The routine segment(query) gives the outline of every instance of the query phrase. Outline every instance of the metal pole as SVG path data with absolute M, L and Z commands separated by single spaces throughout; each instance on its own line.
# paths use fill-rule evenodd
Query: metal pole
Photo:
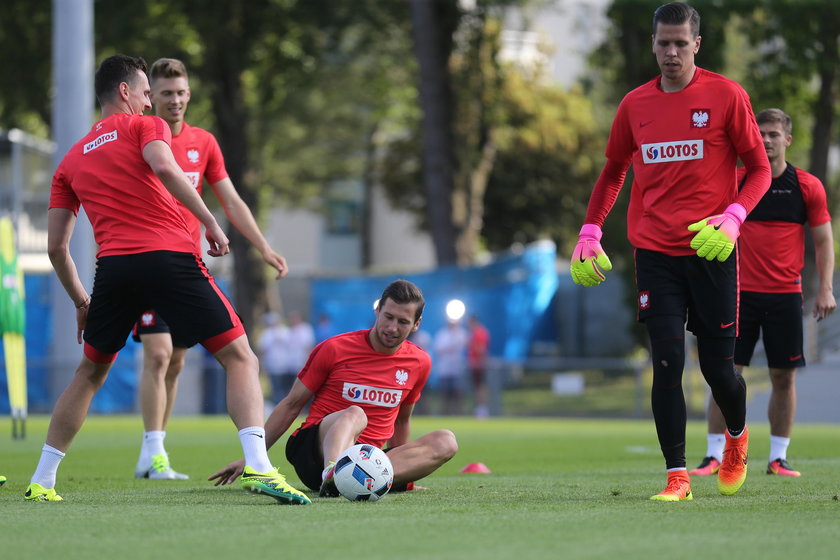
M 72 145 L 87 133 L 93 122 L 94 95 L 93 88 L 94 63 L 93 20 L 93 0 L 53 0 L 53 70 L 55 89 L 52 130 L 56 145 L 54 169 Z M 58 279 L 54 276 L 50 289 L 52 316 L 52 345 L 50 356 L 49 392 L 52 403 L 71 379 L 81 354 L 80 348 L 76 341 L 75 310 Z M 85 214 L 80 212 L 71 242 L 71 252 L 82 282 L 91 289 L 94 267 L 94 242 L 91 226 Z

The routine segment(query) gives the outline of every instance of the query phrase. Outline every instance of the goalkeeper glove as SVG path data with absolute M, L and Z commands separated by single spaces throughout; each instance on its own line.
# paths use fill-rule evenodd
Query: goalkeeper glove
M 741 204 L 731 203 L 722 214 L 709 217 L 688 226 L 688 230 L 698 232 L 690 242 L 690 247 L 696 251 L 698 256 L 710 261 L 716 259 L 721 262 L 725 261 L 734 249 L 736 241 L 739 235 L 739 229 L 746 217 L 747 211 Z
M 576 284 L 586 286 L 594 286 L 600 284 L 605 278 L 602 271 L 608 271 L 612 269 L 612 264 L 600 244 L 602 232 L 599 226 L 592 224 L 584 224 L 579 233 L 579 240 L 573 254 L 570 267 L 571 277 Z

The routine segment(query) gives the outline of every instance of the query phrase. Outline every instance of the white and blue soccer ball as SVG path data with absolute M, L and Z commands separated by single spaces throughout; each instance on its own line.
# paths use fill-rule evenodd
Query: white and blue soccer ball
M 391 462 L 384 451 L 375 446 L 367 444 L 357 444 L 347 449 L 339 455 L 334 468 L 334 481 L 340 494 L 351 501 L 377 501 L 388 493 L 393 483 L 394 474 Z

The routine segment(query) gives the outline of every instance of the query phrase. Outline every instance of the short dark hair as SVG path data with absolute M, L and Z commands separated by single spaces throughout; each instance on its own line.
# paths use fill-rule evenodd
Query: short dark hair
M 188 78 L 187 70 L 183 62 L 177 59 L 171 58 L 160 58 L 153 63 L 150 70 L 150 78 L 153 82 L 156 79 L 177 78 L 179 77 Z
M 147 66 L 143 58 L 117 54 L 104 59 L 95 73 L 95 93 L 100 105 L 111 100 L 119 84 L 125 82 L 133 85 L 136 78 L 136 74 L 138 70 L 146 74 Z
M 386 287 L 378 301 L 377 310 L 381 309 L 388 298 L 398 304 L 403 304 L 416 303 L 417 307 L 415 313 L 415 323 L 421 318 L 425 303 L 421 289 L 411 282 L 406 280 L 396 280 Z
M 699 34 L 700 28 L 700 16 L 696 9 L 683 2 L 672 2 L 663 5 L 656 9 L 653 16 L 653 33 L 655 36 L 657 29 L 657 24 L 661 23 L 668 25 L 681 25 L 688 22 L 692 36 L 696 38 Z
M 780 109 L 776 108 L 768 108 L 756 114 L 756 121 L 758 125 L 769 123 L 780 123 L 786 135 L 790 136 L 792 133 L 792 120 L 790 116 Z

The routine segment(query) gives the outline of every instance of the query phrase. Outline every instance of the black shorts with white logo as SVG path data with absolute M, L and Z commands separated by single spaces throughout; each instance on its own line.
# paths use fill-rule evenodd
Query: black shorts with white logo
M 154 309 L 163 318 L 185 347 L 210 341 L 209 345 L 221 345 L 244 333 L 241 321 L 232 305 L 219 288 L 199 257 L 189 253 L 169 251 L 154 251 L 142 253 L 102 257 L 98 259 L 90 307 L 84 332 L 84 341 L 99 352 L 113 354 L 122 348 L 135 323 L 144 311 Z
M 739 335 L 736 340 L 735 353 L 735 364 L 749 366 L 760 333 L 762 336 L 767 362 L 769 368 L 790 369 L 806 366 L 803 351 L 803 297 L 801 293 L 775 293 L 741 292 L 740 307 Z
M 637 320 L 641 322 L 652 316 L 673 315 L 687 319 L 687 329 L 697 336 L 714 337 L 735 337 L 737 333 L 738 315 L 737 252 L 733 251 L 732 255 L 724 262 L 706 260 L 695 255 L 685 256 L 672 256 L 651 250 L 637 249 L 635 255 L 637 294 Z
M 188 348 L 191 346 L 178 338 L 176 333 L 172 333 L 166 321 L 155 310 L 147 310 L 142 313 L 139 320 L 135 324 L 132 331 L 132 339 L 136 342 L 142 342 L 141 336 L 152 334 L 170 334 L 174 348 Z

